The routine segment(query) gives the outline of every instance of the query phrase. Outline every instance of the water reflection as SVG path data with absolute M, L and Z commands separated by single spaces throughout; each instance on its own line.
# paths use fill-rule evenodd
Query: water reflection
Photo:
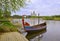
M 43 35 L 44 34 L 41 34 L 32 39 L 29 40 L 31 41 L 40 41 L 42 39 Z
M 42 39 L 43 35 L 43 34 L 48 30 L 44 29 L 42 31 L 34 33 L 28 33 L 26 37 L 28 40 L 33 41 L 39 40 L 37 41 L 39 41 L 41 37 Z M 35 40 L 35 39 L 36 39 L 37 40 Z
M 37 25 L 39 21 L 39 24 L 45 22 L 45 20 L 39 19 L 39 20 L 38 22 L 38 18 L 33 18 L 35 19 L 25 19 L 26 23 L 27 22 L 32 26 L 33 25 Z

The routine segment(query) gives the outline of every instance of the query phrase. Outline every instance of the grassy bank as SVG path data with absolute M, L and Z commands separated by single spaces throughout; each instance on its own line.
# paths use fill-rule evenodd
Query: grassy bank
M 46 16 L 44 17 L 42 17 L 42 19 L 47 20 L 53 20 L 55 18 Z
M 56 18 L 58 17 L 54 18 L 54 20 L 59 20 L 60 22 L 60 17 Z
M 7 20 L 9 19 L 0 19 L 0 32 L 13 32 L 17 31 L 17 29 L 12 23 Z
M 41 18 L 45 20 L 60 20 L 60 17 L 52 16 L 32 16 L 27 18 Z
M 42 19 L 47 20 L 59 20 L 60 22 L 60 17 L 42 17 Z

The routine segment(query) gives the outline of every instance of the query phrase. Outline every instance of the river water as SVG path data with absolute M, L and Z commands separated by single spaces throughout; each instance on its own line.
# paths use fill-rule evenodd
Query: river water
M 47 31 L 44 33 L 40 35 L 43 35 L 43 37 L 39 37 L 39 35 L 29 40 L 32 41 L 60 41 L 60 21 L 49 20 L 44 20 L 45 21 L 46 21 L 47 25 Z M 38 24 L 38 21 L 37 19 L 26 19 L 24 20 L 28 22 L 32 25 L 34 25 Z M 43 20 L 40 20 L 39 24 L 40 23 L 43 21 Z M 37 37 L 37 38 L 36 39 L 36 37 Z
M 60 41 L 60 21 L 58 21 L 46 20 L 47 25 L 47 29 L 46 33 L 44 33 L 42 38 L 39 38 L 41 39 L 37 38 L 36 37 L 35 40 L 34 39 L 33 39 L 29 41 L 56 41 Z M 38 39 L 40 39 L 39 40 L 38 40 L 36 40 L 37 39 Z

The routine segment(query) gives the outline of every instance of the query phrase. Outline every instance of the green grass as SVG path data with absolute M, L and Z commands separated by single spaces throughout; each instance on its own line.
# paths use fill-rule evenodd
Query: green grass
M 54 18 L 54 20 L 60 20 L 60 17 L 56 18 L 58 17 Z
M 48 16 L 44 16 L 46 17 L 42 17 L 42 19 L 47 20 L 60 20 L 60 17 L 56 17 Z
M 53 17 L 51 17 L 45 16 L 47 17 L 41 17 L 45 20 L 53 20 Z
M 12 32 L 17 31 L 17 27 L 15 27 L 12 23 L 5 21 L 7 22 L 0 22 L 0 32 Z

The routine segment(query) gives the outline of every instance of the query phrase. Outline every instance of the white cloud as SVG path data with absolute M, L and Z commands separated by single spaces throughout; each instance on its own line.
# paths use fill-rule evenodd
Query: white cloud
M 31 10 L 35 10 L 35 11 L 40 13 L 42 15 L 49 15 L 47 14 L 51 15 L 56 14 L 60 14 L 59 10 L 60 12 L 60 0 L 29 0 L 32 2 L 29 3 L 28 1 L 29 4 L 24 8 L 20 11 L 19 12 L 19 13 L 24 13 L 22 12 L 30 14 Z M 18 12 L 17 12 L 17 13 L 18 13 Z

